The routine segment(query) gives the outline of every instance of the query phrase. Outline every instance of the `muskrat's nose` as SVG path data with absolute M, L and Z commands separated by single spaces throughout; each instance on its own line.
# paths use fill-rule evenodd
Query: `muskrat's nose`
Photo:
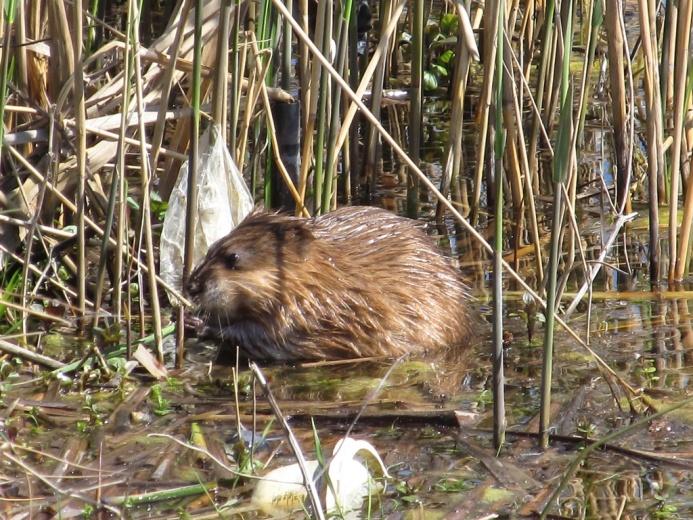
M 193 271 L 185 285 L 185 292 L 190 296 L 195 296 L 201 293 L 202 289 L 202 285 L 196 271 Z

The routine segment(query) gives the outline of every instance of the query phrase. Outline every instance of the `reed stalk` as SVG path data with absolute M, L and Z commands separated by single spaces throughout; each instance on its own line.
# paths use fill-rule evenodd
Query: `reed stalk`
M 690 36 L 693 11 L 693 0 L 680 0 L 679 5 L 676 45 L 676 55 L 674 77 L 674 108 L 673 112 L 674 128 L 674 140 L 671 150 L 672 156 L 669 233 L 670 245 L 669 281 L 678 281 L 682 280 L 686 266 L 686 259 L 689 252 L 689 240 L 693 215 L 693 182 L 689 181 L 684 206 L 684 213 L 680 232 L 681 244 L 677 249 L 677 231 L 679 178 L 683 176 L 683 169 L 681 165 L 681 157 L 683 153 L 683 140 L 685 109 L 688 105 L 686 101 L 686 82 L 688 78 L 688 68 Z
M 512 236 L 513 246 L 516 252 L 523 244 L 522 238 L 524 223 L 524 204 L 522 174 L 518 148 L 525 145 L 519 142 L 517 129 L 522 123 L 521 119 L 515 121 L 514 94 L 515 83 L 512 72 L 510 53 L 510 47 L 502 39 L 499 43 L 500 51 L 505 57 L 501 64 L 501 71 L 505 76 L 503 83 L 503 93 L 502 104 L 498 108 L 504 112 L 503 116 L 507 137 L 505 149 L 506 163 L 507 167 L 504 172 L 510 186 L 513 216 L 513 228 Z M 519 266 L 516 259 L 515 267 Z M 506 66 L 502 67 L 504 62 Z
M 141 13 L 135 0 L 131 0 L 130 7 L 135 13 L 132 36 L 133 46 L 133 66 L 139 129 L 140 149 L 142 202 L 141 207 L 143 216 L 144 238 L 146 248 L 147 280 L 149 295 L 149 300 L 154 331 L 155 345 L 159 362 L 163 363 L 163 345 L 162 322 L 156 277 L 156 262 L 151 217 L 151 203 L 150 192 L 151 174 L 148 163 L 145 139 L 146 135 L 143 116 L 144 106 L 144 98 L 142 86 L 141 63 L 139 36 L 140 19 Z M 140 301 L 144 299 L 141 294 Z
M 666 2 L 664 12 L 664 18 L 662 26 L 661 59 L 660 57 L 660 88 L 662 97 L 661 101 L 665 109 L 665 114 L 669 111 L 673 105 L 674 81 L 674 72 L 675 68 L 674 64 L 676 44 L 677 24 L 678 18 L 679 2 Z M 661 185 L 659 195 L 661 200 L 665 200 L 666 194 L 663 186 Z
M 248 140 L 248 136 L 253 112 L 261 93 L 261 84 L 264 84 L 267 72 L 270 65 L 270 59 L 262 59 L 263 54 L 271 55 L 271 51 L 266 49 L 255 54 L 257 48 L 257 44 L 251 44 L 251 39 L 254 33 L 246 32 L 246 44 L 251 50 L 251 60 L 249 68 L 249 76 L 248 87 L 246 93 L 246 103 L 244 115 L 239 132 L 239 137 L 240 141 L 237 154 L 238 159 L 237 163 L 239 171 L 243 171 Z
M 299 86 L 301 101 L 301 128 L 306 129 L 309 123 L 311 74 L 310 63 L 310 54 L 307 46 L 303 41 L 299 41 L 298 48 L 299 52 L 298 63 Z M 298 0 L 299 14 L 302 29 L 307 35 L 309 32 L 309 14 L 308 10 L 309 0 Z
M 28 92 L 28 70 L 26 44 L 27 44 L 26 25 L 27 21 L 26 16 L 25 2 L 21 1 L 16 2 L 16 15 L 14 25 L 15 34 L 14 43 L 15 43 L 14 54 L 16 62 L 15 73 L 15 79 L 19 91 L 24 92 Z
M 203 0 L 194 0 L 194 44 L 191 105 L 193 112 L 190 122 L 190 143 L 188 165 L 185 238 L 184 252 L 183 279 L 184 284 L 188 279 L 193 267 L 194 228 L 198 189 L 199 136 L 200 132 L 200 123 L 202 47 L 202 16 Z M 184 322 L 179 320 L 177 328 L 177 346 L 176 365 L 182 367 L 184 356 L 184 349 L 183 336 Z M 183 317 L 182 311 L 179 311 L 179 318 Z
M 371 100 L 371 111 L 376 118 L 380 119 L 381 115 L 382 94 L 387 67 L 387 54 L 383 53 L 377 63 L 373 78 Z M 372 126 L 369 129 L 368 135 L 365 168 L 365 178 L 367 179 L 368 193 L 372 195 L 375 184 L 375 168 L 380 141 L 377 129 Z M 384 32 L 386 28 L 383 20 L 390 20 L 393 15 L 393 0 L 383 0 L 381 11 L 380 37 L 381 41 L 386 40 Z M 389 40 L 387 40 L 385 45 L 389 45 Z M 363 76 L 365 79 L 366 75 L 364 72 Z
M 524 197 L 527 202 L 528 208 L 529 228 L 536 258 L 535 263 L 537 275 L 537 280 L 544 280 L 544 273 L 542 244 L 539 229 L 537 213 L 533 188 L 534 184 L 527 154 L 527 148 L 523 125 L 518 123 L 517 132 L 518 146 L 520 157 L 522 171 L 525 171 L 524 180 Z M 512 105 L 514 109 L 514 118 L 517 122 L 522 121 L 521 109 L 518 97 L 515 89 L 512 89 L 513 99 Z M 505 36 L 505 45 L 509 50 L 510 55 L 512 56 L 512 50 L 506 33 Z M 520 64 L 514 60 L 519 75 L 523 74 Z
M 409 112 L 409 124 L 408 133 L 409 139 L 408 148 L 413 162 L 418 165 L 420 161 L 420 152 L 422 132 L 422 115 L 424 59 L 424 0 L 413 0 L 414 7 L 413 20 L 411 78 Z M 407 213 L 410 218 L 416 218 L 418 214 L 419 200 L 419 185 L 417 176 L 410 173 L 407 177 Z
M 616 168 L 616 175 L 615 184 L 617 189 L 615 198 L 617 207 L 624 205 L 628 194 L 627 175 L 626 102 L 625 84 L 624 39 L 621 29 L 621 20 L 622 12 L 616 2 L 606 1 L 605 27 L 607 36 L 607 50 L 609 62 L 609 79 L 611 98 L 611 109 L 613 121 L 614 149 Z
M 263 0 L 259 25 L 259 35 L 258 44 L 261 49 L 268 49 L 273 52 L 267 55 L 270 61 L 276 47 L 278 22 L 275 11 L 270 0 Z M 257 155 L 258 159 L 253 164 L 253 172 L 252 177 L 256 182 L 259 177 L 260 164 L 264 162 L 263 171 L 267 172 L 271 171 L 271 152 L 273 151 L 268 148 L 272 146 L 269 136 L 263 135 L 264 127 L 259 120 L 256 123 L 254 131 L 254 140 L 258 150 L 267 147 L 267 155 L 263 156 L 259 154 Z M 273 191 L 272 186 L 272 175 L 264 175 L 263 192 L 263 200 L 265 207 L 269 208 L 273 207 L 271 197 Z M 265 77 L 266 84 L 273 84 L 275 73 L 274 67 L 270 64 Z M 252 188 L 255 196 L 255 181 Z
M 228 105 L 228 112 L 230 112 L 230 125 L 229 148 L 233 157 L 237 162 L 237 132 L 240 107 L 240 79 L 242 71 L 239 66 L 239 44 L 240 22 L 240 4 L 239 0 L 234 0 L 234 8 L 231 13 L 232 18 L 231 31 L 231 58 L 232 62 L 231 69 L 231 81 L 232 95 Z M 218 29 L 217 37 L 227 41 L 227 33 Z M 218 59 L 225 61 L 224 69 L 228 67 L 226 55 L 217 54 Z M 230 5 L 227 6 L 229 0 L 224 0 L 224 5 L 223 9 L 226 11 L 230 9 Z M 226 115 L 226 103 L 223 103 L 222 113 Z M 225 125 L 222 125 L 222 135 L 226 136 Z M 226 79 L 224 75 L 224 84 L 226 84 Z
M 304 128 L 304 138 L 301 153 L 301 169 L 299 181 L 299 191 L 302 205 L 305 205 L 306 193 L 311 162 L 310 158 L 313 153 L 313 135 L 318 112 L 318 97 L 317 92 L 313 93 L 310 91 L 317 85 L 322 85 L 322 66 L 313 58 L 310 63 L 310 88 L 301 92 L 304 104 L 308 105 L 308 116 L 307 123 Z M 319 2 L 316 19 L 316 24 L 313 39 L 321 44 L 321 54 L 324 50 L 325 15 L 326 17 L 327 2 Z M 294 31 L 300 31 L 306 38 L 310 38 L 307 33 L 299 27 L 294 26 Z M 307 40 L 303 38 L 303 46 Z
M 4 135 L 5 131 L 5 112 L 6 104 L 8 99 L 7 95 L 9 75 L 9 69 L 11 53 L 7 51 L 11 48 L 10 40 L 12 32 L 10 29 L 11 21 L 14 14 L 11 10 L 5 10 L 5 0 L 0 0 L 0 35 L 2 38 L 2 51 L 0 54 L 0 151 L 5 145 Z
M 100 316 L 98 310 L 101 306 L 102 299 L 104 291 L 105 276 L 107 263 L 111 257 L 108 253 L 109 248 L 108 239 L 111 233 L 113 227 L 119 196 L 119 189 L 118 174 L 115 167 L 113 173 L 113 179 L 109 191 L 108 204 L 105 217 L 104 230 L 105 233 L 101 240 L 99 261 L 97 271 L 96 293 L 94 301 L 95 303 L 95 310 L 92 321 L 92 327 L 97 328 Z M 123 112 L 121 121 L 123 126 L 128 114 Z M 114 285 L 112 293 L 119 292 L 116 289 L 119 285 Z M 123 147 L 124 143 L 121 141 L 119 147 Z M 127 83 L 124 77 L 124 83 Z
M 553 180 L 554 188 L 551 243 L 551 249 L 548 268 L 548 278 L 546 309 L 545 315 L 546 319 L 544 338 L 540 412 L 539 441 L 542 448 L 548 448 L 549 437 L 553 350 L 554 346 L 554 328 L 556 320 L 557 298 L 557 275 L 560 252 L 560 246 L 563 224 L 563 211 L 562 207 L 563 189 L 571 163 L 572 121 L 573 96 L 570 86 L 570 49 L 572 49 L 572 3 L 568 3 L 567 23 L 561 43 L 562 47 L 559 55 L 561 59 L 560 104 L 560 118 L 557 144 L 553 164 Z
M 341 180 L 341 190 L 344 200 L 351 201 L 352 197 L 352 188 L 353 182 L 352 171 L 357 171 L 360 164 L 358 160 L 359 155 L 358 151 L 359 147 L 358 135 L 359 125 L 348 125 L 348 141 L 347 148 L 342 155 L 344 159 Z M 357 17 L 359 3 L 354 1 L 350 0 L 351 10 L 349 14 L 348 35 L 348 50 L 347 67 L 349 75 L 349 85 L 354 90 L 358 89 L 359 79 L 358 36 Z M 339 148 L 337 145 L 338 135 L 334 139 L 335 154 L 333 161 L 339 155 Z M 336 165 L 330 164 L 329 166 L 332 171 L 336 169 Z M 344 99 L 344 103 L 348 103 L 348 97 L 343 93 Z M 339 116 L 344 118 L 345 113 Z
M 471 206 L 470 220 L 473 226 L 477 224 L 480 210 L 480 201 L 483 181 L 484 169 L 486 165 L 486 151 L 491 100 L 493 84 L 495 60 L 488 60 L 488 66 L 484 67 L 484 73 L 479 102 L 479 107 L 480 114 L 477 118 L 479 127 L 478 132 L 479 138 L 477 152 L 477 161 L 473 181 L 473 192 Z M 496 31 L 493 29 L 496 17 L 495 15 L 489 15 L 484 17 L 485 30 L 484 31 L 484 48 L 492 48 L 491 40 L 495 37 Z M 487 190 L 490 199 L 492 190 Z
M 80 330 L 83 330 L 86 311 L 86 280 L 87 276 L 85 218 L 86 153 L 86 117 L 84 87 L 84 76 L 82 50 L 83 22 L 82 12 L 83 8 L 82 0 L 75 0 L 73 6 L 73 26 L 72 41 L 74 57 L 74 101 L 75 123 L 75 150 L 76 166 L 75 173 L 78 177 L 77 200 L 77 234 L 78 250 L 77 273 L 78 301 L 77 310 L 80 318 L 79 322 Z
M 503 65 L 504 59 L 505 9 L 505 0 L 496 0 L 489 11 L 494 14 L 492 46 L 489 53 L 489 59 L 495 63 L 493 110 L 495 116 L 493 124 L 489 128 L 494 146 L 495 210 L 493 286 L 493 341 L 494 345 L 493 368 L 493 387 L 494 405 L 493 409 L 494 451 L 498 454 L 504 442 L 506 425 L 505 412 L 503 332 L 503 224 L 504 207 L 503 188 L 503 159 L 506 137 L 503 130 L 504 108 L 504 82 L 506 78 Z
M 281 85 L 283 89 L 288 90 L 290 87 L 292 75 L 292 69 L 291 65 L 292 57 L 292 32 L 291 27 L 288 21 L 284 20 L 282 28 L 282 41 L 281 66 Z M 294 4 L 293 0 L 286 0 L 286 7 L 290 12 L 294 12 Z
M 173 17 L 178 20 L 176 32 L 168 51 L 169 61 L 165 69 L 161 95 L 162 100 L 168 99 L 173 85 L 173 78 L 176 71 L 176 65 L 180 53 L 184 30 L 192 4 L 192 0 L 184 0 L 179 11 Z M 150 170 L 156 175 L 159 155 L 166 125 L 166 120 L 167 104 L 162 102 L 159 106 L 158 114 L 151 141 L 150 164 Z M 160 193 L 162 199 L 168 199 L 173 188 L 174 176 L 170 176 L 170 182 L 161 182 Z M 122 138 L 125 136 L 123 127 Z M 126 43 L 130 41 L 126 37 Z M 123 106 L 128 106 L 125 102 Z
M 544 22 L 542 42 L 541 59 L 538 72 L 538 80 L 535 98 L 536 110 L 532 119 L 532 124 L 531 131 L 529 135 L 529 162 L 530 174 L 535 183 L 534 189 L 538 190 L 540 184 L 538 170 L 538 142 L 540 129 L 543 125 L 542 117 L 543 115 L 545 91 L 547 87 L 547 77 L 550 59 L 553 55 L 552 50 L 554 46 L 554 24 L 555 0 L 548 0 L 546 4 Z M 550 120 L 547 116 L 546 121 Z
M 343 93 L 336 85 L 332 90 L 331 109 L 329 131 L 327 146 L 326 163 L 327 167 L 323 187 L 323 198 L 321 207 L 328 211 L 332 209 L 332 201 L 335 190 L 337 173 L 336 163 L 336 138 L 340 124 L 341 112 L 341 100 Z M 337 69 L 344 77 L 347 63 L 347 48 L 349 40 L 349 30 L 352 11 L 352 0 L 346 0 L 345 4 L 337 3 L 340 9 L 337 15 Z
M 660 277 L 659 208 L 657 181 L 661 174 L 664 163 L 661 137 L 662 113 L 659 71 L 656 59 L 657 42 L 656 27 L 656 7 L 653 0 L 640 0 L 639 14 L 641 27 L 641 37 L 643 49 L 645 70 L 644 75 L 645 105 L 647 117 L 646 126 L 646 139 L 649 158 L 648 162 L 649 228 L 649 247 L 650 279 L 652 284 L 658 284 Z
M 465 24 L 461 22 L 466 13 L 463 5 L 456 3 L 459 20 L 457 39 L 455 51 L 456 61 L 453 79 L 453 88 L 450 120 L 463 124 L 464 99 L 467 88 L 470 59 L 470 53 L 464 39 Z M 449 139 L 446 152 L 446 166 L 441 181 L 440 192 L 447 196 L 451 186 L 460 182 L 459 178 L 463 163 L 462 150 L 462 127 L 457 130 L 449 132 Z M 441 220 L 444 211 L 442 204 L 438 203 L 436 207 L 436 219 Z
M 599 30 L 603 22 L 604 0 L 591 0 L 587 21 L 588 29 L 587 51 L 585 57 L 578 105 L 579 111 L 579 119 L 577 127 L 576 139 L 579 144 L 584 144 L 584 131 L 585 119 L 587 111 L 587 104 L 591 97 L 591 83 L 588 79 L 592 69 L 596 49 L 599 38 Z
M 231 0 L 222 0 L 217 31 L 217 62 L 218 66 L 215 70 L 214 85 L 212 100 L 212 119 L 219 126 L 221 138 L 226 142 L 227 130 L 227 112 L 226 108 L 228 104 L 227 94 L 228 90 L 228 62 L 229 38 L 225 36 L 230 33 L 231 15 L 235 11 L 231 5 Z M 232 90 L 232 113 L 239 104 L 240 91 Z M 236 132 L 232 131 L 232 137 L 230 149 L 233 157 L 235 155 Z M 239 70 L 233 70 L 234 85 L 238 88 L 238 76 Z M 233 25 L 234 32 L 233 36 L 238 37 L 237 27 Z M 232 119 L 231 123 L 232 127 L 236 127 L 236 121 Z M 237 60 L 237 40 L 234 56 Z
M 327 133 L 327 123 L 329 116 L 328 100 L 330 96 L 331 86 L 331 81 L 329 75 L 322 72 L 320 78 L 320 84 L 318 95 L 319 103 L 317 115 L 317 135 L 314 148 L 315 158 L 315 164 L 313 188 L 314 203 L 315 203 L 314 213 L 317 215 L 327 212 L 327 208 L 322 205 L 323 201 L 324 165 L 325 144 Z M 332 16 L 334 4 L 331 2 L 324 2 L 327 4 L 324 13 L 322 37 L 322 46 L 321 51 L 323 55 L 329 56 L 330 47 L 332 39 Z M 306 138 L 311 138 L 307 134 Z

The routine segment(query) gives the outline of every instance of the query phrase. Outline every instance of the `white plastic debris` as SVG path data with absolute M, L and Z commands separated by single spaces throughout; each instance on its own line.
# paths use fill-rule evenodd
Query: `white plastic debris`
M 252 196 L 220 135 L 219 127 L 212 124 L 200 138 L 200 160 L 198 176 L 198 198 L 193 212 L 194 226 L 194 248 L 193 266 L 197 264 L 205 255 L 210 245 L 227 234 L 252 211 L 253 203 Z M 187 197 L 188 160 L 181 167 L 177 180 L 170 197 L 164 220 L 160 246 L 160 275 L 164 281 L 179 290 L 181 289 L 185 238 L 185 221 Z M 174 299 L 169 295 L 174 304 Z
M 326 507 L 328 514 L 337 513 L 343 518 L 359 518 L 364 498 L 377 492 L 378 488 L 369 471 L 368 461 L 377 463 L 369 465 L 371 469 L 380 469 L 384 477 L 389 478 L 387 471 L 378 453 L 368 441 L 356 440 L 347 437 L 338 442 L 333 451 L 333 457 L 328 468 L 329 483 L 326 490 Z M 252 497 L 252 504 L 265 513 L 274 517 L 281 517 L 295 511 L 302 511 L 308 494 L 303 482 L 303 477 L 298 464 L 291 464 L 271 471 L 258 481 Z M 308 471 L 313 475 L 319 469 L 318 461 L 312 460 L 307 462 Z

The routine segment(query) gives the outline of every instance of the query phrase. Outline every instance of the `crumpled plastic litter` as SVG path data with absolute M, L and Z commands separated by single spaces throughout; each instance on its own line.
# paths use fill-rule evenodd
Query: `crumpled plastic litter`
M 346 437 L 338 441 L 333 450 L 333 457 L 329 464 L 327 471 L 330 483 L 326 491 L 325 506 L 329 516 L 335 515 L 346 520 L 355 520 L 361 517 L 360 511 L 367 496 L 381 491 L 371 475 L 371 470 L 379 471 L 383 477 L 390 478 L 384 463 L 373 445 L 366 441 Z M 304 503 L 307 497 L 307 491 L 303 483 L 303 475 L 298 464 L 294 463 L 274 469 L 258 480 L 251 499 L 252 506 L 275 518 L 283 518 L 295 511 L 304 510 Z M 306 467 L 311 474 L 315 474 L 320 468 L 317 460 L 307 460 Z
M 252 196 L 240 172 L 228 150 L 217 125 L 211 125 L 200 138 L 200 161 L 198 173 L 198 197 L 193 211 L 194 231 L 193 267 L 201 261 L 212 244 L 226 235 L 252 211 L 254 205 Z M 180 168 L 177 180 L 171 194 L 165 215 L 160 244 L 160 275 L 162 279 L 177 290 L 181 290 L 184 255 L 185 235 L 185 221 L 187 198 L 188 160 Z M 177 299 L 169 293 L 169 298 L 173 304 L 177 305 Z

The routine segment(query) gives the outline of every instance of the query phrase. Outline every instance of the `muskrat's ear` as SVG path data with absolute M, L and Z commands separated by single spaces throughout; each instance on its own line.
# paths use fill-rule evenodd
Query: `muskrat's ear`
M 297 219 L 291 222 L 287 222 L 283 230 L 285 240 L 302 244 L 307 244 L 315 240 L 315 238 L 312 232 L 304 222 L 300 219 Z

